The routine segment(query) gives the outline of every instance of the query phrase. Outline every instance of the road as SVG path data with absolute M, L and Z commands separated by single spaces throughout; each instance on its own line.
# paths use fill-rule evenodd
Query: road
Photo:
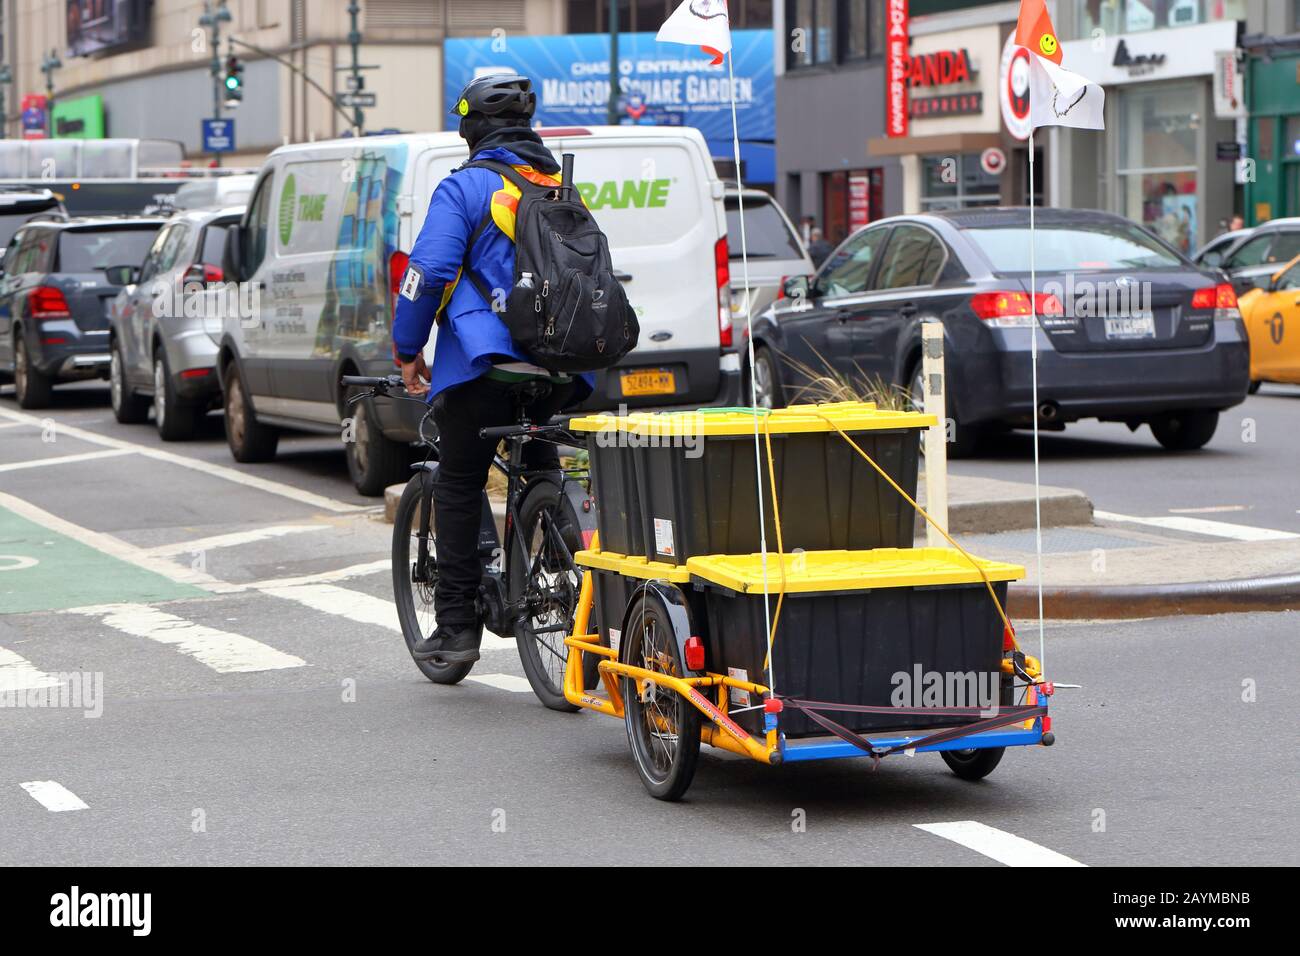
M 353 494 L 338 447 L 327 438 L 291 437 L 275 463 L 245 468 L 230 461 L 215 417 L 199 442 L 164 446 L 151 428 L 117 426 L 101 386 L 61 391 L 54 408 L 33 417 L 0 394 L 0 609 L 0 689 L 70 683 L 103 691 L 62 708 L 0 707 L 1 863 L 98 864 L 669 863 L 695 858 L 741 863 L 980 865 L 1048 859 L 1092 865 L 1300 863 L 1294 826 L 1297 710 L 1296 613 L 1048 625 L 1046 660 L 1051 677 L 1084 687 L 1060 690 L 1053 703 L 1056 747 L 1014 750 L 982 784 L 960 782 L 935 755 L 889 758 L 874 772 L 865 760 L 768 768 L 706 751 L 686 802 L 666 806 L 646 796 L 633 770 L 623 729 L 607 717 L 546 712 L 528 691 L 511 644 L 491 639 L 470 680 L 455 689 L 428 684 L 407 657 L 391 607 L 387 526 L 375 501 Z M 1225 449 L 1179 461 L 1210 463 L 1204 496 L 1170 495 L 1150 475 L 1169 474 L 1168 459 L 1132 453 L 1122 438 L 1100 445 L 1068 434 L 1070 471 L 1104 486 L 1141 467 L 1150 513 L 1222 500 L 1261 502 L 1295 450 Z M 920 826 L 972 821 L 1003 833 L 992 857 Z M 1273 428 L 1288 400 L 1261 395 L 1244 406 Z M 1141 502 L 1117 489 L 1098 504 L 1133 511 Z M 1028 468 L 1005 449 L 996 460 L 961 467 Z M 1262 521 L 1285 526 L 1260 504 Z
M 1145 425 L 1132 434 L 1123 424 L 1089 421 L 1068 425 L 1063 433 L 1041 433 L 1041 483 L 1084 490 L 1098 509 L 1134 516 L 1153 517 L 1174 515 L 1300 533 L 1300 441 L 1295 440 L 1300 418 L 1300 387 L 1268 384 L 1244 403 L 1222 413 L 1216 434 L 1204 450 L 1188 453 L 1171 453 L 1161 448 Z M 1018 431 L 993 437 L 977 458 L 952 463 L 953 472 L 1017 481 L 1032 481 L 1032 440 L 1029 432 Z

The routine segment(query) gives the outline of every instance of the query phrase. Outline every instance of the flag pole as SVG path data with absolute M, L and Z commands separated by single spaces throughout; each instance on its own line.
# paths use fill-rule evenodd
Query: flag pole
M 1036 571 L 1038 622 L 1040 645 L 1039 663 L 1042 670 L 1045 642 L 1044 635 L 1044 594 L 1042 560 L 1043 551 L 1042 542 L 1040 475 L 1038 373 L 1038 338 L 1039 324 L 1037 306 L 1035 236 L 1035 130 L 1031 123 L 1029 135 L 1029 181 L 1028 185 L 1030 236 L 1030 298 L 1032 321 L 1031 332 L 1031 376 L 1034 492 L 1035 514 Z
M 745 294 L 746 331 L 751 403 L 753 408 L 755 463 L 764 605 L 764 617 L 767 648 L 767 686 L 771 696 L 775 698 L 774 665 L 772 658 L 772 632 L 768 572 L 768 553 L 763 502 L 763 487 L 757 391 L 754 373 L 755 357 L 752 329 L 752 302 L 748 269 L 747 242 L 741 169 L 741 160 L 734 78 L 734 53 L 729 50 L 726 54 L 730 107 L 733 135 L 733 160 L 735 169 L 742 266 Z

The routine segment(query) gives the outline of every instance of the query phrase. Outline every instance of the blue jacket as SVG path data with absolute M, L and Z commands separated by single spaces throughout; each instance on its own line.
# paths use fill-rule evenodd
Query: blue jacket
M 529 361 L 516 347 L 502 319 L 469 280 L 459 276 L 469 238 L 492 208 L 493 197 L 504 189 L 503 176 L 490 170 L 474 167 L 444 177 L 433 194 L 422 229 L 413 246 L 398 298 L 392 335 L 398 354 L 412 356 L 424 349 L 439 310 L 445 314 L 438 330 L 431 375 L 430 400 L 442 391 L 482 375 L 496 362 Z M 488 290 L 510 290 L 514 282 L 515 246 L 495 218 L 476 240 L 468 260 Z M 508 148 L 482 150 L 475 159 L 492 159 L 518 167 L 528 165 Z M 591 377 L 584 376 L 574 397 L 579 400 L 591 391 Z M 508 218 L 513 224 L 513 207 Z

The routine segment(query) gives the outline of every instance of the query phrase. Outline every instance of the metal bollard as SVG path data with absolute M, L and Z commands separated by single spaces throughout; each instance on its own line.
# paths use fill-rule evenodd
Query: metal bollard
M 937 424 L 926 430 L 925 449 L 926 509 L 933 521 L 946 530 L 948 526 L 948 492 L 946 447 L 947 441 L 947 421 L 945 407 L 944 368 L 944 326 L 939 320 L 932 318 L 922 321 L 922 374 L 925 412 L 935 416 Z M 931 547 L 947 547 L 947 542 L 932 523 L 927 522 L 927 545 Z

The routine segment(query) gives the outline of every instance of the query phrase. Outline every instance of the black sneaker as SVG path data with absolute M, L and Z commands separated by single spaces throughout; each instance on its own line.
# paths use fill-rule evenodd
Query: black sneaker
M 413 658 L 418 661 L 432 660 L 440 664 L 470 663 L 479 659 L 479 648 L 481 641 L 481 627 L 468 625 L 452 626 L 439 626 L 431 637 L 417 642 L 410 648 Z

